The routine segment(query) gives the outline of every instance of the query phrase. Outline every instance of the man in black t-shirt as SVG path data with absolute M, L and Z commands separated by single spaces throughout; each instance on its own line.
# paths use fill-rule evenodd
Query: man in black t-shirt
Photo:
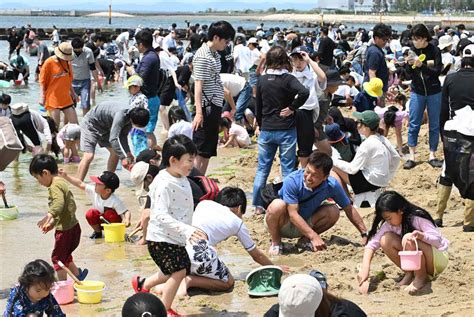
M 189 36 L 188 40 L 190 41 L 191 51 L 193 54 L 201 47 L 202 43 L 201 35 L 200 37 L 196 32 L 196 27 L 194 26 L 190 26 L 189 31 Z
M 320 58 L 320 64 L 327 65 L 325 66 L 331 67 L 333 66 L 334 60 L 333 52 L 336 47 L 336 45 L 332 39 L 328 37 L 328 28 L 326 27 L 322 27 L 320 31 L 320 40 L 318 48 L 318 54 Z
M 16 49 L 16 53 L 19 54 L 21 47 L 21 42 L 22 38 L 21 38 L 20 34 L 18 34 L 16 29 L 14 26 L 10 31 L 10 32 L 7 39 L 10 45 L 9 49 L 9 53 L 8 60 L 10 60 L 13 53 Z

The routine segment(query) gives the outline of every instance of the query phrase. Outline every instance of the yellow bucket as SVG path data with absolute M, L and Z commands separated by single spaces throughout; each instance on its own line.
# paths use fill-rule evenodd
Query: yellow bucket
M 102 294 L 105 287 L 105 283 L 98 281 L 82 281 L 82 285 L 75 283 L 74 288 L 77 292 L 77 298 L 80 303 L 85 304 L 94 304 L 102 302 Z
M 105 242 L 123 242 L 125 239 L 125 230 L 126 228 L 124 223 L 112 223 L 110 224 L 102 224 L 102 225 L 104 229 L 105 238 Z

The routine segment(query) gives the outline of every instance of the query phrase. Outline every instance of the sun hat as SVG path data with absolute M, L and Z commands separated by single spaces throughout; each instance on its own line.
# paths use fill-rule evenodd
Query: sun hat
M 313 317 L 322 300 L 323 296 L 322 288 L 317 279 L 311 278 L 306 274 L 295 274 L 285 279 L 281 285 L 280 292 L 278 297 L 279 301 L 279 317 Z
M 137 162 L 132 168 L 131 170 L 130 177 L 131 180 L 137 188 L 143 189 L 144 181 L 148 173 L 149 168 L 149 164 L 143 161 L 139 162 Z
M 18 116 L 30 110 L 27 103 L 15 103 L 10 106 L 12 115 Z
M 355 112 L 354 111 L 353 116 L 357 119 L 363 124 L 367 126 L 372 130 L 374 130 L 379 127 L 380 119 L 380 118 L 377 113 L 371 110 L 367 110 L 363 112 Z
M 247 45 L 250 44 L 258 44 L 258 42 L 257 38 L 253 37 L 251 38 L 247 41 Z
M 340 126 L 336 123 L 334 123 L 326 125 L 324 131 L 328 138 L 328 143 L 333 144 L 339 142 L 345 138 L 346 137 L 345 133 L 340 130 Z
M 326 72 L 327 84 L 328 88 L 330 86 L 338 86 L 346 83 L 341 77 L 338 71 L 339 70 L 331 69 Z
M 57 57 L 63 60 L 70 61 L 72 61 L 74 58 L 73 53 L 73 49 L 72 45 L 68 42 L 61 42 L 56 48 L 55 46 L 54 52 Z
M 280 267 L 272 265 L 262 266 L 252 271 L 247 275 L 246 280 L 249 288 L 248 291 L 248 295 L 258 297 L 271 296 L 278 295 L 281 284 L 281 278 L 283 274 L 283 271 Z
M 383 82 L 381 79 L 374 77 L 376 78 L 371 78 L 369 82 L 365 82 L 363 85 L 364 90 L 372 97 L 381 97 L 383 94 Z
M 143 86 L 143 80 L 140 76 L 136 75 L 132 75 L 134 76 L 129 77 L 124 87 L 128 89 L 131 86 L 139 86 L 139 87 Z
M 63 139 L 67 141 L 73 141 L 78 140 L 80 139 L 81 129 L 79 125 L 75 123 L 68 123 L 65 127 L 64 133 L 63 135 Z
M 474 44 L 470 44 L 466 46 L 463 50 L 463 58 L 466 57 L 474 57 Z
M 452 36 L 448 35 L 444 35 L 440 37 L 439 40 L 438 48 L 442 50 L 447 47 L 454 44 L 454 42 Z
M 97 184 L 101 184 L 106 186 L 108 188 L 115 190 L 119 187 L 120 183 L 118 176 L 114 173 L 109 171 L 105 171 L 99 176 L 90 176 L 91 181 L 92 181 Z
M 299 46 L 293 49 L 291 53 L 290 52 L 290 56 L 297 54 L 300 54 L 304 52 L 305 53 L 309 54 L 309 51 L 306 46 L 302 45 L 300 46 Z

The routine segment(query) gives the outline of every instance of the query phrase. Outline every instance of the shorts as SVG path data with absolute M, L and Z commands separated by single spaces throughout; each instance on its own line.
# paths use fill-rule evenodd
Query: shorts
M 183 269 L 186 269 L 186 275 L 190 274 L 191 263 L 185 247 L 165 242 L 161 242 L 147 241 L 148 249 L 150 255 L 155 263 L 165 275 L 170 275 Z
M 433 276 L 429 276 L 431 280 L 435 278 L 441 274 L 445 269 L 447 266 L 449 261 L 448 252 L 446 251 L 439 251 L 436 247 L 432 246 L 433 258 L 433 262 L 434 272 Z
M 199 240 L 196 244 L 191 244 L 189 242 L 186 246 L 186 250 L 188 254 L 189 258 L 191 262 L 191 274 L 227 282 L 230 277 L 230 273 L 227 267 L 217 256 L 217 251 L 213 247 L 208 244 L 208 241 L 204 240 Z
M 354 194 L 358 194 L 373 191 L 378 189 L 381 187 L 372 184 L 368 182 L 364 175 L 363 176 L 362 170 L 361 170 L 354 175 L 348 174 L 350 184 L 354 193 Z
M 198 128 L 193 134 L 193 140 L 196 146 L 198 151 L 198 155 L 205 158 L 209 158 L 217 155 L 217 147 L 219 131 L 219 121 L 221 116 L 222 108 L 217 106 L 213 104 L 208 105 L 210 106 L 203 107 L 203 126 Z
M 81 105 L 81 109 L 90 109 L 90 99 L 91 85 L 91 81 L 90 79 L 87 79 L 83 80 L 73 80 L 72 85 L 73 88 L 75 92 L 78 96 L 80 96 Z
M 175 98 L 176 94 L 176 87 L 174 81 L 172 77 L 168 77 L 161 91 L 160 96 L 160 104 L 163 106 L 169 106 Z
M 55 242 L 51 257 L 55 271 L 61 270 L 61 267 L 56 262 L 61 261 L 66 267 L 73 262 L 72 252 L 78 247 L 80 241 L 81 233 L 81 229 L 79 223 L 78 223 L 70 229 L 62 231 L 56 230 L 54 235 L 55 237 Z
M 158 121 L 158 115 L 160 104 L 160 98 L 157 96 L 152 97 L 148 98 L 148 109 L 150 113 L 150 118 L 145 130 L 146 133 L 154 133 L 155 128 Z
M 97 144 L 101 147 L 103 147 L 107 148 L 111 146 L 109 141 L 108 140 L 108 134 L 106 137 L 97 135 L 88 128 L 87 128 L 81 124 L 81 125 L 80 148 L 82 152 L 89 153 L 94 153 L 96 148 Z
M 236 140 L 237 140 L 239 144 L 243 144 L 245 146 L 249 146 L 251 144 L 251 140 L 249 136 L 245 137 L 238 137 L 237 135 Z
M 308 157 L 312 153 L 312 149 L 315 138 L 315 132 L 313 126 L 313 111 L 311 110 L 298 109 L 296 112 L 296 117 L 297 139 L 298 149 L 297 153 L 298 157 Z

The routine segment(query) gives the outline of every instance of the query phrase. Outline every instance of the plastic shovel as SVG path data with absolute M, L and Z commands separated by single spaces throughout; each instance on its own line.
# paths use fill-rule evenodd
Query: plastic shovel
M 132 243 L 135 243 L 135 240 L 131 238 L 136 234 L 143 228 L 140 227 L 135 228 L 130 234 L 125 234 L 125 241 Z
M 111 224 L 109 221 L 102 216 L 100 216 L 100 221 L 101 219 L 104 223 L 108 224 Z
M 74 281 L 76 283 L 80 285 L 82 285 L 82 283 L 68 268 L 60 261 L 57 262 L 57 263 L 62 269 L 66 271 L 66 272 Z

